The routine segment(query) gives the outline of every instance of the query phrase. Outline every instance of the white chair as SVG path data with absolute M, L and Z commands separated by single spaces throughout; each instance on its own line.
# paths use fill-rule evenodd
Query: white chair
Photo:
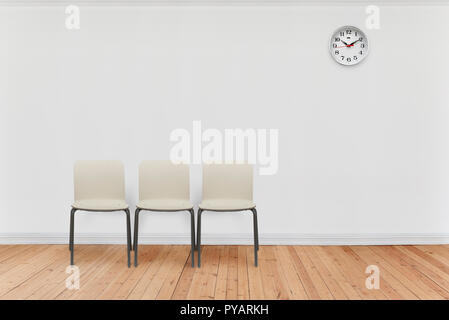
M 190 201 L 190 195 L 189 166 L 184 164 L 174 164 L 168 160 L 147 160 L 140 163 L 139 170 L 139 201 L 135 213 L 134 240 L 134 265 L 138 266 L 138 243 L 139 215 L 140 211 L 166 212 L 185 211 L 190 212 L 191 218 L 191 258 L 192 268 L 194 265 L 195 233 L 194 224 L 195 226 L 193 206 Z
M 258 266 L 258 254 L 259 244 L 256 206 L 253 201 L 253 166 L 248 164 L 209 164 L 203 166 L 203 199 L 199 207 L 198 213 L 197 230 L 198 266 L 201 267 L 201 216 L 204 211 L 227 212 L 252 211 L 253 215 L 254 248 L 255 266 Z
M 92 161 L 76 161 L 74 167 L 74 195 L 75 201 L 72 206 L 70 220 L 70 229 L 69 248 L 71 252 L 71 265 L 74 265 L 74 219 L 76 211 L 107 212 L 123 211 L 126 213 L 127 233 L 127 244 L 128 266 L 130 268 L 131 235 L 130 222 L 130 213 L 125 198 L 125 188 L 124 167 L 121 161 L 109 160 L 94 160 Z

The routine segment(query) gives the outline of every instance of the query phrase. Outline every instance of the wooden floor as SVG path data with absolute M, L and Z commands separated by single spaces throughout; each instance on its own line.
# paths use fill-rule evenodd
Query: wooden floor
M 259 253 L 259 268 L 253 266 L 253 250 L 251 246 L 203 246 L 202 268 L 191 268 L 189 246 L 139 246 L 140 265 L 136 268 L 126 268 L 126 251 L 124 246 L 94 245 L 76 245 L 75 260 L 81 274 L 79 290 L 67 290 L 65 284 L 67 276 L 66 269 L 70 258 L 67 245 L 2 245 L 0 249 L 0 299 L 449 299 L 449 245 L 419 246 L 261 246 Z M 365 286 L 366 277 L 365 270 L 368 265 L 377 265 L 380 270 L 380 289 L 368 290 Z

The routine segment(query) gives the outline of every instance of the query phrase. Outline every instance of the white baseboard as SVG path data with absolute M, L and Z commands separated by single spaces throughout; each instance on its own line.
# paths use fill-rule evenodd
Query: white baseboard
M 260 234 L 260 244 L 265 245 L 384 245 L 417 244 L 449 244 L 449 234 L 445 233 L 432 233 L 428 234 L 412 233 L 406 234 Z M 4 233 L 0 235 L 0 244 L 68 244 L 68 234 L 52 233 Z M 252 234 L 203 234 L 202 239 L 202 244 L 223 245 L 232 245 L 243 244 L 248 245 L 253 243 L 253 238 Z M 139 244 L 190 244 L 190 234 L 143 234 L 139 236 Z M 75 234 L 75 243 L 80 244 L 126 244 L 126 238 L 124 234 Z

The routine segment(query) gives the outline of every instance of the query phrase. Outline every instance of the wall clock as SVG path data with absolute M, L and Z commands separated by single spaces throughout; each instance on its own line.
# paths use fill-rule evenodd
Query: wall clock
M 367 56 L 368 52 L 368 42 L 367 38 L 363 32 L 359 29 L 355 27 L 351 26 L 343 26 L 335 31 L 330 41 L 330 52 L 333 58 L 339 63 L 343 65 L 354 65 L 359 63 Z

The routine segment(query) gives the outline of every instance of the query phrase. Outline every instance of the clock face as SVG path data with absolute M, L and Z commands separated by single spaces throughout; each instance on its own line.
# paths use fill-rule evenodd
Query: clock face
M 364 33 L 359 29 L 355 27 L 351 26 L 344 26 L 335 31 L 330 41 L 330 52 L 333 58 L 339 63 L 345 65 L 354 65 L 360 62 L 367 56 L 368 52 L 368 41 Z

